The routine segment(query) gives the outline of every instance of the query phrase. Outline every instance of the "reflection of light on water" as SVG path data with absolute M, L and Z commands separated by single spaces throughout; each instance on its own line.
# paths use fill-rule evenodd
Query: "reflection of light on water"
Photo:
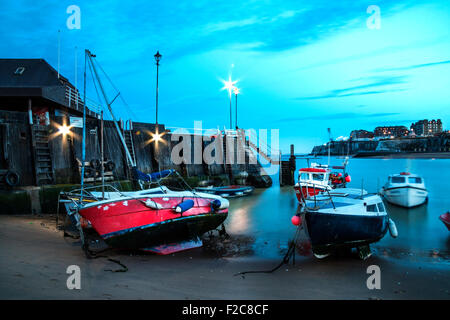
M 241 233 L 245 233 L 248 231 L 249 225 L 249 216 L 248 207 L 250 206 L 246 206 L 232 210 L 231 214 L 229 217 L 228 221 L 227 230 L 231 233 L 236 234 Z

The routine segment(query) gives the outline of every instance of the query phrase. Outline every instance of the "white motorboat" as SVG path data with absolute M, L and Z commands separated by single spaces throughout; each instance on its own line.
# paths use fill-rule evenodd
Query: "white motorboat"
M 424 179 L 418 175 L 407 172 L 402 172 L 402 173 L 389 176 L 387 182 L 380 191 L 387 201 L 393 204 L 409 208 L 421 205 L 427 201 L 428 193 L 427 189 L 425 188 Z

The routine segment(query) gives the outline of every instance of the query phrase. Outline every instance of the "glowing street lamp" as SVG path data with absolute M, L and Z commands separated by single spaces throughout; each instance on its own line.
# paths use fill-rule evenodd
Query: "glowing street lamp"
M 230 130 L 232 127 L 232 100 L 231 102 L 232 91 L 238 81 L 238 80 L 233 81 L 231 80 L 231 76 L 229 76 L 229 80 L 228 81 L 222 80 L 224 87 L 220 90 L 228 90 L 230 102 Z
M 235 121 L 236 129 L 238 129 L 237 120 L 237 97 L 239 93 L 240 95 L 240 89 L 236 87 L 235 88 L 234 86 L 233 91 L 235 95 Z

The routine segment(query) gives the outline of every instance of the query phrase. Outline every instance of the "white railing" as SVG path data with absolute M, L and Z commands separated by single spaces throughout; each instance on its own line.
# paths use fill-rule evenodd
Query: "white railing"
M 78 90 L 66 85 L 65 88 L 65 97 L 68 102 L 69 108 L 76 110 L 83 113 L 83 109 L 84 101 L 83 97 Z M 99 114 L 102 109 L 101 105 L 93 100 L 86 97 L 87 114 L 98 118 Z

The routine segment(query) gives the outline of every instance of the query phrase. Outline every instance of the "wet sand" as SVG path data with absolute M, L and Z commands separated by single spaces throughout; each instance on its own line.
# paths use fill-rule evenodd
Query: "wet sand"
M 255 258 L 247 248 L 248 240 L 236 245 L 231 237 L 228 247 L 235 248 L 227 255 L 204 247 L 166 256 L 114 251 L 104 252 L 108 257 L 118 260 L 128 268 L 127 272 L 115 272 L 104 271 L 120 269 L 120 266 L 103 258 L 87 259 L 77 240 L 63 237 L 62 231 L 56 229 L 54 220 L 48 217 L 16 216 L 0 216 L 0 299 L 258 299 L 450 299 L 450 270 L 447 263 L 415 262 L 378 254 L 365 261 L 350 257 L 318 260 L 309 255 L 297 257 L 295 265 L 285 265 L 272 274 L 249 274 L 244 277 L 233 275 L 241 271 L 273 269 L 281 260 Z M 68 290 L 66 286 L 66 268 L 70 265 L 78 265 L 81 269 L 81 290 Z M 368 265 L 377 264 L 381 270 L 381 290 L 369 290 L 366 285 Z

